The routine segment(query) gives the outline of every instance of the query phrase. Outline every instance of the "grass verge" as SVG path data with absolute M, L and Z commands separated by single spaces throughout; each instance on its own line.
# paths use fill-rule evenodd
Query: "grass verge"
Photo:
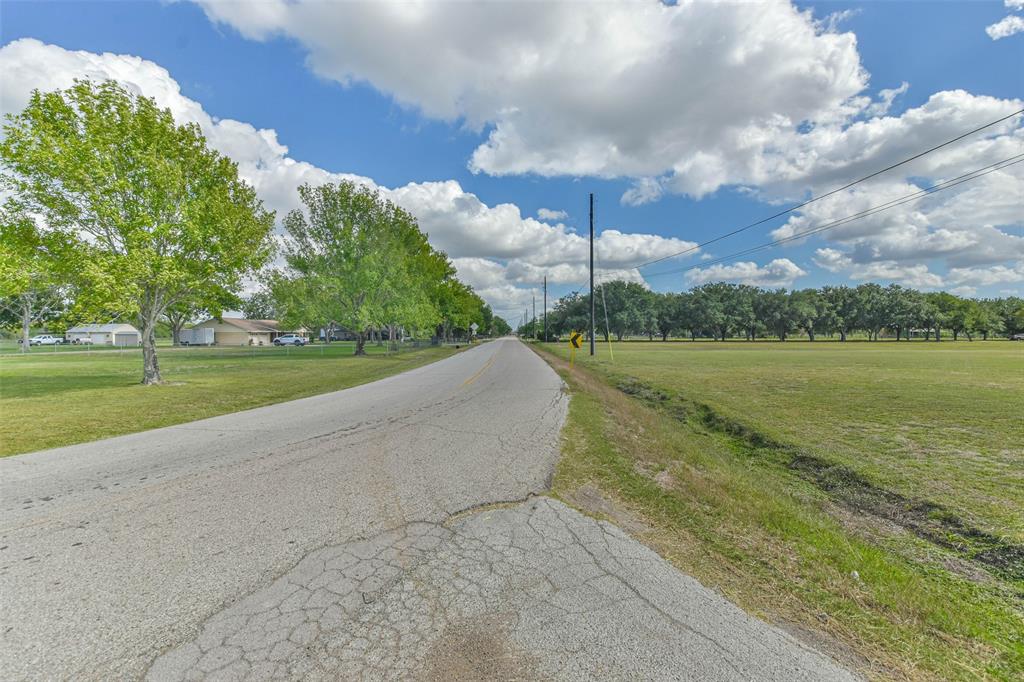
M 578 367 L 570 373 L 564 359 L 538 349 L 565 379 L 573 395 L 564 437 L 563 456 L 552 484 L 553 494 L 570 504 L 620 523 L 681 569 L 722 593 L 750 612 L 782 626 L 870 676 L 882 679 L 1019 679 L 1024 667 L 1024 583 L 893 522 L 844 503 L 818 481 L 778 458 L 780 442 L 734 419 L 721 423 L 672 394 L 648 383 L 622 385 L 601 368 Z
M 82 353 L 32 354 L 0 358 L 0 456 L 62 446 L 191 421 L 346 388 L 412 369 L 450 355 L 455 349 L 436 347 L 385 354 L 370 345 L 368 357 L 352 357 L 352 344 L 333 344 L 327 347 L 245 349 L 241 348 L 169 350 L 159 355 L 165 385 L 141 386 L 141 351 Z

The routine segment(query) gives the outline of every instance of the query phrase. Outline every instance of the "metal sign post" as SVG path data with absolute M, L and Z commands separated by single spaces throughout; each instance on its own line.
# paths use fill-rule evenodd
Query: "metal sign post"
M 574 363 L 576 350 L 582 347 L 582 334 L 578 331 L 573 331 L 570 336 L 569 340 L 570 348 L 570 368 L 574 367 Z

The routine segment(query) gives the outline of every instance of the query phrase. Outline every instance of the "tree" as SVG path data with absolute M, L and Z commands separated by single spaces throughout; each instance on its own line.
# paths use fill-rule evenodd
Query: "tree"
M 355 355 L 364 355 L 368 331 L 388 329 L 392 337 L 398 327 L 417 329 L 443 323 L 449 328 L 462 328 L 482 321 L 482 299 L 454 277 L 454 269 L 445 255 L 432 249 L 412 216 L 369 188 L 347 181 L 315 187 L 305 184 L 298 189 L 304 208 L 291 211 L 283 221 L 291 239 L 284 251 L 289 270 L 272 278 L 272 291 L 289 324 L 312 324 L 332 330 L 337 326 L 356 334 Z
M 266 289 L 252 293 L 248 296 L 241 299 L 239 309 L 246 319 L 252 319 L 273 320 L 278 318 L 279 313 L 276 307 L 272 292 Z
M 442 294 L 440 302 L 442 336 L 447 340 L 451 340 L 456 332 L 460 332 L 468 338 L 471 325 L 475 322 L 478 326 L 482 325 L 483 319 L 482 312 L 483 302 L 470 287 L 453 277 L 449 277 L 444 280 L 441 289 Z M 526 334 L 535 335 L 537 327 L 531 326 Z
M 64 308 L 67 287 L 62 284 L 63 278 L 58 270 L 62 258 L 61 253 L 63 246 L 59 240 L 40 233 L 34 221 L 10 199 L 0 211 L 0 307 L 20 329 L 20 352 L 28 352 L 31 325 L 55 318 Z
M 985 299 L 978 302 L 978 309 L 977 314 L 973 322 L 973 330 L 977 333 L 982 335 L 983 340 L 988 340 L 990 334 L 997 334 L 1001 332 L 1003 327 L 1003 322 L 999 313 L 1002 300 L 998 299 Z
M 683 316 L 681 307 L 683 300 L 683 294 L 667 293 L 655 294 L 656 329 L 661 336 L 662 341 L 667 341 L 670 334 L 682 328 L 681 321 Z
M 869 340 L 877 341 L 881 331 L 891 321 L 890 298 L 881 286 L 875 283 L 866 283 L 857 287 L 854 291 L 857 309 L 856 316 L 858 321 L 857 326 L 867 331 Z
M 947 323 L 953 334 L 954 341 L 958 340 L 961 333 L 966 334 L 969 341 L 974 341 L 971 332 L 977 322 L 980 312 L 980 306 L 973 300 L 960 298 L 949 294 L 950 298 L 943 301 L 948 305 L 947 314 Z
M 785 341 L 789 333 L 796 325 L 795 314 L 790 302 L 788 293 L 784 288 L 773 291 L 761 291 L 754 300 L 755 313 L 760 321 L 781 341 Z
M 732 300 L 735 289 L 735 285 L 724 283 L 709 283 L 696 288 L 692 293 L 697 315 L 695 322 L 699 328 L 710 331 L 716 339 L 724 341 L 731 331 L 736 325 L 736 321 L 731 313 L 735 307 Z
M 692 340 L 703 334 L 724 341 L 730 333 L 743 332 L 749 340 L 766 330 L 784 341 L 794 329 L 802 329 L 812 342 L 821 334 L 838 330 L 843 341 L 854 329 L 865 329 L 872 340 L 878 340 L 882 329 L 893 329 L 898 340 L 905 336 L 909 341 L 911 329 L 924 327 L 938 340 L 943 327 L 972 339 L 974 334 L 1006 333 L 1013 334 L 1024 332 L 1024 300 L 1013 298 L 980 301 L 961 298 L 945 292 L 923 293 L 894 284 L 884 287 L 869 282 L 854 289 L 843 286 L 787 292 L 783 289 L 773 291 L 721 282 L 705 284 L 683 293 L 654 293 L 637 284 L 619 280 L 602 284 L 607 302 L 611 331 L 621 338 L 632 333 L 659 334 L 664 341 L 673 332 L 688 331 Z M 590 299 L 576 291 L 556 301 L 549 318 L 549 327 L 557 334 L 588 327 Z M 644 318 L 644 310 L 650 311 L 651 319 Z
M 796 327 L 807 334 L 809 341 L 815 341 L 816 334 L 826 332 L 835 326 L 836 318 L 833 310 L 827 299 L 815 289 L 806 289 L 794 292 L 791 296 L 791 307 L 793 319 Z
M 196 320 L 201 315 L 202 310 L 196 306 L 187 302 L 182 302 L 169 306 L 164 313 L 164 317 L 170 329 L 172 338 L 172 343 L 175 347 L 180 344 L 180 335 L 185 325 Z
M 501 316 L 494 316 L 492 319 L 492 324 L 490 328 L 492 336 L 498 337 L 510 334 L 512 330 L 509 324 Z M 549 331 L 549 338 L 550 336 L 550 329 Z
M 76 274 L 87 294 L 85 305 L 135 318 L 142 336 L 144 385 L 161 382 L 155 342 L 156 325 L 169 307 L 183 303 L 204 306 L 240 288 L 242 277 L 265 263 L 272 254 L 271 233 L 275 216 L 264 209 L 251 186 L 240 180 L 235 163 L 208 148 L 197 124 L 176 125 L 169 109 L 159 109 L 154 100 L 133 94 L 114 82 L 76 81 L 70 89 L 43 94 L 35 90 L 24 112 L 7 117 L 0 153 L 4 167 L 4 185 L 44 219 L 47 229 L 74 243 L 79 265 Z
M 904 289 L 895 283 L 885 289 L 885 294 L 888 299 L 888 307 L 890 318 L 890 323 L 896 333 L 896 339 L 898 342 L 903 334 L 906 338 L 909 341 L 911 328 L 920 320 L 923 300 L 919 292 L 909 289 Z
M 575 291 L 560 298 L 554 305 L 548 316 L 550 331 L 551 335 L 560 336 L 577 330 L 582 331 L 588 329 L 589 323 L 589 297 Z
M 858 304 L 858 298 L 853 290 L 845 286 L 825 287 L 821 291 L 822 296 L 827 302 L 835 316 L 836 329 L 840 332 L 840 341 L 846 341 L 849 333 L 856 329 L 860 319 L 860 314 Z
M 1009 297 L 998 302 L 998 305 L 993 306 L 994 315 L 998 318 L 1002 333 L 1009 337 L 1019 333 L 1024 333 L 1024 299 L 1017 297 Z
M 620 341 L 629 334 L 648 333 L 652 334 L 657 325 L 652 293 L 641 284 L 617 280 L 601 284 L 597 292 L 597 315 L 600 322 L 606 307 L 609 331 Z M 598 329 L 602 326 L 599 322 Z
M 242 299 L 232 293 L 224 292 L 219 300 L 212 297 L 202 305 L 186 300 L 168 306 L 164 314 L 164 318 L 171 332 L 172 344 L 176 346 L 180 343 L 180 335 L 186 324 L 193 322 L 203 317 L 219 318 L 224 310 L 237 309 L 244 309 L 244 304 Z
M 946 316 L 944 310 L 944 302 L 936 291 L 923 295 L 923 302 L 919 309 L 919 325 L 929 331 L 926 337 L 926 341 L 933 332 L 934 334 L 934 340 L 937 342 L 941 340 L 941 329 L 946 320 Z
M 760 318 L 757 312 L 758 300 L 765 292 L 755 287 L 748 285 L 737 285 L 729 295 L 726 307 L 728 314 L 734 321 L 737 329 L 743 330 L 748 341 L 755 341 L 760 330 L 766 326 L 764 320 Z

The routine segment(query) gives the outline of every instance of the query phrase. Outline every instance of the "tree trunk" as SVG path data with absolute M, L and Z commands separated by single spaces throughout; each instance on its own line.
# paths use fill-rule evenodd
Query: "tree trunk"
M 815 334 L 813 328 L 806 329 L 809 339 L 810 343 L 815 341 Z
M 847 340 L 846 336 L 846 331 L 844 330 L 840 330 L 840 340 L 841 342 L 845 342 Z
M 934 330 L 935 334 L 935 341 L 938 342 L 941 340 L 941 328 L 937 326 Z
M 662 335 L 662 340 L 663 342 L 667 341 L 668 333 L 669 332 L 663 332 Z
M 956 341 L 958 340 L 959 332 L 959 330 L 955 329 L 953 329 L 953 340 Z
M 31 318 L 31 305 L 28 299 L 23 297 L 21 309 L 22 315 L 22 341 L 20 351 L 22 353 L 27 353 L 29 350 L 29 345 Z
M 356 340 L 355 355 L 358 356 L 362 355 L 366 355 L 365 347 L 366 337 L 365 331 L 361 330 L 356 334 Z
M 144 321 L 141 333 L 144 368 L 142 384 L 146 385 L 156 385 L 162 382 L 157 356 L 155 340 L 155 326 L 152 322 Z

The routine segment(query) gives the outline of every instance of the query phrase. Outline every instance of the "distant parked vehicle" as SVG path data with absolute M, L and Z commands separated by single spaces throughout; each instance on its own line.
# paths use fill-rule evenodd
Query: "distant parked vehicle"
M 1018 333 L 1020 334 L 1015 334 L 1010 337 L 1010 340 L 1017 341 L 1024 341 L 1024 333 Z
M 37 345 L 59 345 L 64 342 L 62 337 L 53 336 L 53 335 L 44 334 L 35 336 L 29 339 L 29 344 L 34 346 Z
M 93 340 L 89 337 L 77 337 L 70 342 L 74 345 L 93 345 Z
M 304 337 L 293 334 L 285 334 L 274 339 L 273 343 L 277 346 L 291 345 L 298 346 L 305 346 L 309 341 Z

